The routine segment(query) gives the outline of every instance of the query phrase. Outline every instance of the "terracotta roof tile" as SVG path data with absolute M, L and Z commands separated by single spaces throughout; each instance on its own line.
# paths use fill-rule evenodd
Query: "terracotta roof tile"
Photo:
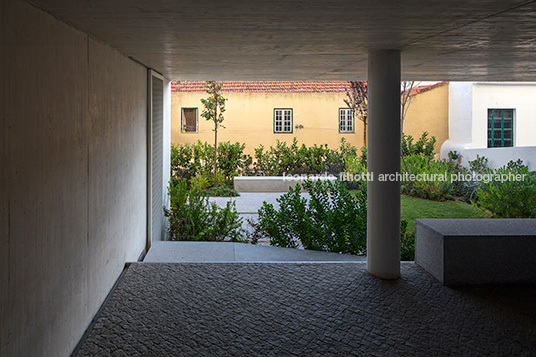
M 223 85 L 222 92 L 233 93 L 330 93 L 345 93 L 350 86 L 350 82 L 346 81 L 220 81 Z M 207 89 L 204 87 L 205 81 L 173 81 L 171 85 L 173 92 L 197 92 L 204 93 Z M 443 85 L 449 82 L 439 82 L 434 84 L 419 86 L 412 89 L 410 95 L 414 95 L 419 94 Z
M 349 82 L 345 81 L 224 81 L 219 83 L 223 83 L 222 92 L 230 93 L 234 92 L 243 93 L 301 93 L 345 93 L 349 87 Z M 172 84 L 172 92 L 205 92 L 204 81 L 174 81 Z
M 439 82 L 434 84 L 428 85 L 419 86 L 412 89 L 410 93 L 410 96 L 416 95 L 430 90 L 448 83 L 447 81 L 442 81 L 444 82 Z

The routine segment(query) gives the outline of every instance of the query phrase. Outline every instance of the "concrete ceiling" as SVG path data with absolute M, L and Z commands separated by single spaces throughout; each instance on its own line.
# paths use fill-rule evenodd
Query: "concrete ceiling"
M 173 79 L 260 80 L 345 80 L 366 79 L 367 54 L 370 49 L 398 49 L 402 51 L 402 68 L 404 80 L 485 80 L 536 81 L 536 1 L 516 0 L 437 0 L 433 1 L 411 0 L 311 0 L 307 1 L 225 0 L 31 0 L 30 2 L 69 24 L 113 46 L 127 55 Z

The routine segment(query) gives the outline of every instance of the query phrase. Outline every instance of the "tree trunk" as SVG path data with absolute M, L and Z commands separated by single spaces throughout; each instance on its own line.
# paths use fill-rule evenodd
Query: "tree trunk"
M 218 123 L 217 108 L 218 110 L 217 93 L 215 89 L 214 94 L 214 119 L 215 127 L 214 132 L 215 130 L 214 151 L 214 176 L 213 187 L 217 187 L 217 137 Z
M 363 126 L 364 126 L 363 131 L 363 140 L 365 148 L 367 145 L 367 121 L 368 119 L 365 115 L 363 122 L 364 123 Z

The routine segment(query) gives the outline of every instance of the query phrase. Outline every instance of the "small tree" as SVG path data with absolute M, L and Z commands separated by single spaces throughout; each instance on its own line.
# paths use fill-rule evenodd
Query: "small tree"
M 209 94 L 208 98 L 202 98 L 201 102 L 204 108 L 201 114 L 201 116 L 207 120 L 214 122 L 214 162 L 214 187 L 217 183 L 217 143 L 218 145 L 217 136 L 219 127 L 225 128 L 222 124 L 224 118 L 223 114 L 225 111 L 225 103 L 227 99 L 220 94 L 220 91 L 223 85 L 214 81 L 206 81 L 205 88 L 207 88 L 207 94 Z
M 367 82 L 359 81 L 350 81 L 350 87 L 346 92 L 347 97 L 344 101 L 349 108 L 353 110 L 354 117 L 363 122 L 363 140 L 364 146 L 367 146 L 367 132 L 368 110 Z
M 401 134 L 403 131 L 403 127 L 404 121 L 413 97 L 411 92 L 422 82 L 408 81 L 403 81 L 401 84 Z
M 417 87 L 421 82 L 409 81 L 403 81 L 401 84 L 401 101 L 400 124 L 400 132 L 403 136 L 403 127 L 405 118 L 413 97 L 412 93 L 413 89 Z M 408 169 L 404 154 L 401 150 L 401 155 L 403 163 L 407 173 Z M 410 182 L 414 182 L 411 180 L 410 178 Z

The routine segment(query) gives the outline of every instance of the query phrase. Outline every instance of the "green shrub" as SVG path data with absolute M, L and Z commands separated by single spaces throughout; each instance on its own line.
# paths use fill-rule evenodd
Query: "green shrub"
M 415 254 L 415 234 L 409 234 L 407 231 L 407 227 L 408 223 L 405 219 L 401 219 L 401 239 L 400 243 L 401 249 L 401 261 L 413 261 Z
M 242 220 L 236 211 L 234 202 L 228 202 L 225 208 L 220 208 L 213 202 L 209 202 L 207 197 L 202 196 L 199 190 L 188 191 L 186 179 L 181 179 L 176 182 L 171 181 L 169 186 L 170 204 L 170 210 L 164 209 L 165 216 L 169 218 L 168 239 L 172 241 L 222 241 L 226 239 L 233 241 L 242 241 L 244 237 L 242 226 Z
M 272 205 L 265 202 L 259 211 L 259 222 L 256 228 L 257 236 L 269 238 L 272 245 L 284 247 L 295 248 L 301 243 L 305 249 L 317 250 L 362 255 L 366 254 L 366 184 L 355 199 L 340 182 L 318 181 L 307 181 L 302 185 L 311 196 L 309 201 L 300 194 L 301 188 L 299 184 L 278 199 L 279 209 L 275 209 Z
M 190 187 L 192 178 L 196 187 L 201 188 L 211 187 L 214 181 L 213 174 L 213 156 L 214 148 L 206 142 L 197 141 L 195 144 L 189 144 L 171 145 L 171 175 L 173 180 L 177 181 L 182 178 L 186 178 Z M 251 174 L 252 157 L 243 153 L 246 144 L 223 142 L 218 144 L 218 173 L 217 184 L 219 185 L 226 181 L 232 180 L 233 177 L 242 174 Z M 194 180 L 193 177 L 201 177 Z
M 482 174 L 486 172 L 488 169 L 488 159 L 485 157 L 481 156 L 477 154 L 476 160 L 468 161 L 469 167 L 470 170 L 478 174 Z
M 222 185 L 223 186 L 212 187 L 207 190 L 201 192 L 204 196 L 213 197 L 234 197 L 239 196 L 238 192 L 237 192 L 232 188 L 227 187 Z
M 417 155 L 434 159 L 434 149 L 436 141 L 435 137 L 428 138 L 428 132 L 424 131 L 421 136 L 417 141 L 418 142 L 413 143 L 414 138 L 410 135 L 402 134 L 401 143 L 401 151 L 403 156 L 408 156 Z
M 494 217 L 501 218 L 536 218 L 536 172 L 529 172 L 527 165 L 523 165 L 522 160 L 517 161 L 511 161 L 503 167 L 493 170 L 486 170 L 487 175 L 520 175 L 525 178 L 520 181 L 510 179 L 504 180 L 487 180 L 480 182 L 479 188 L 475 192 L 478 199 L 478 203 L 473 203 L 482 209 L 490 212 Z
M 217 151 L 218 151 L 218 160 L 217 164 L 219 172 L 222 173 L 226 180 L 230 180 L 235 176 L 242 174 L 248 174 L 251 170 L 252 159 L 250 155 L 244 154 L 245 144 L 237 143 L 232 144 L 229 141 L 225 142 L 219 143 Z
M 435 160 L 431 157 L 419 154 L 414 154 L 404 158 L 406 163 L 401 165 L 405 172 L 412 176 L 414 180 L 403 181 L 401 185 L 402 192 L 409 195 L 417 197 L 435 200 L 442 200 L 454 198 L 454 186 L 451 180 L 451 168 L 448 162 L 444 161 Z
M 308 146 L 302 144 L 300 147 L 295 137 L 290 145 L 285 142 L 277 141 L 275 147 L 271 146 L 267 149 L 262 145 L 255 149 L 255 157 L 254 170 L 257 175 L 276 176 L 300 174 L 320 174 L 325 173 L 337 175 L 344 169 L 344 158 L 342 152 L 346 151 L 350 152 L 355 151 L 355 148 L 348 144 L 345 140 L 341 140 L 341 147 L 338 149 L 330 149 L 327 144 Z
M 259 222 L 248 221 L 253 228 L 253 232 L 249 233 L 249 240 L 255 242 L 263 238 L 269 238 L 272 245 L 290 248 L 297 248 L 301 245 L 306 249 L 361 255 L 366 255 L 367 225 L 367 184 L 363 184 L 358 191 L 348 192 L 342 182 L 338 181 L 334 183 L 326 181 L 306 181 L 302 187 L 311 195 L 309 201 L 300 194 L 301 188 L 299 184 L 278 199 L 279 209 L 275 209 L 274 206 L 265 202 L 259 211 Z M 401 254 L 402 260 L 414 260 L 414 234 L 407 233 L 407 220 L 401 220 Z
M 204 190 L 214 186 L 219 186 L 223 185 L 225 181 L 223 174 L 217 171 L 216 180 L 217 180 L 216 185 L 214 185 L 214 178 L 213 173 L 207 171 L 202 171 L 198 176 L 191 177 L 190 181 L 190 185 L 191 189 L 196 190 Z

